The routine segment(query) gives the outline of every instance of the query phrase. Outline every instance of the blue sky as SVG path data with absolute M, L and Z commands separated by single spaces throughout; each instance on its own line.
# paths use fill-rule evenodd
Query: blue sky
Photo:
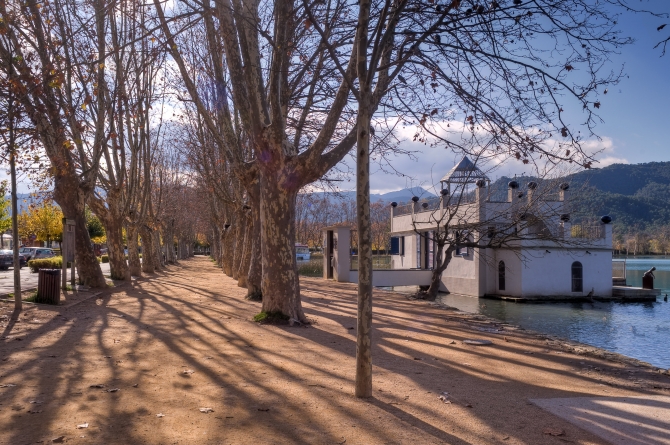
M 636 40 L 634 44 L 624 47 L 619 55 L 612 56 L 612 70 L 623 66 L 626 76 L 618 86 L 611 87 L 608 94 L 601 97 L 602 104 L 599 113 L 604 122 L 597 126 L 596 133 L 603 139 L 599 146 L 605 149 L 598 157 L 601 167 L 617 162 L 624 163 L 640 163 L 670 160 L 670 45 L 665 56 L 661 58 L 661 50 L 653 47 L 663 38 L 670 36 L 670 19 L 657 18 L 646 14 L 623 14 L 620 20 L 621 30 Z M 420 185 L 429 188 L 459 160 L 460 156 L 441 149 L 424 148 L 407 142 L 404 147 L 423 150 L 417 161 L 399 157 L 394 165 L 410 177 L 399 177 L 373 168 L 371 187 L 372 192 L 381 193 L 414 185 Z M 529 169 L 517 161 L 510 161 L 490 175 L 492 180 L 501 175 L 520 174 Z M 670 11 L 670 0 L 632 1 L 631 5 L 656 11 Z M 342 182 L 342 189 L 353 189 L 355 184 Z M 657 31 L 657 26 L 668 23 L 665 29 Z
M 601 167 L 615 162 L 638 163 L 658 161 L 670 161 L 670 65 L 670 51 L 662 58 L 660 49 L 654 49 L 654 45 L 663 38 L 670 36 L 670 19 L 652 17 L 646 14 L 623 14 L 620 21 L 622 31 L 637 41 L 633 44 L 623 48 L 620 55 L 613 55 L 612 68 L 617 69 L 623 65 L 626 77 L 619 85 L 609 89 L 609 93 L 601 98 L 602 103 L 599 113 L 604 122 L 597 127 L 596 131 L 603 139 L 599 146 L 606 149 L 599 155 Z M 403 147 L 413 150 L 420 150 L 416 161 L 403 156 L 393 159 L 393 166 L 407 176 L 383 173 L 377 166 L 372 168 L 371 193 L 381 193 L 418 185 L 428 188 L 434 183 L 459 160 L 460 156 L 443 149 L 429 148 L 406 141 Z M 660 12 L 670 10 L 670 0 L 630 0 L 631 5 Z M 528 169 L 517 161 L 510 161 L 490 175 L 492 180 L 499 176 L 524 173 Z M 354 190 L 354 177 L 349 181 L 339 183 L 341 190 Z M 23 174 L 19 181 L 19 191 L 23 193 L 28 191 L 27 179 Z M 669 24 L 660 32 L 655 29 L 664 22 Z M 0 179 L 7 178 L 6 172 L 4 168 L 0 172 Z

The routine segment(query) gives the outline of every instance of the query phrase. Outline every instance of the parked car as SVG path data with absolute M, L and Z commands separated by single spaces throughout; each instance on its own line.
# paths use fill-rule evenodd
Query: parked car
M 26 261 L 29 261 L 35 259 L 50 258 L 56 256 L 55 252 L 51 248 L 29 247 L 23 247 L 18 250 L 20 254 L 26 257 Z
M 7 270 L 14 265 L 13 260 L 13 250 L 0 250 L 0 270 Z M 25 256 L 20 254 L 19 256 L 20 262 L 20 268 L 24 267 L 27 263 L 27 260 Z

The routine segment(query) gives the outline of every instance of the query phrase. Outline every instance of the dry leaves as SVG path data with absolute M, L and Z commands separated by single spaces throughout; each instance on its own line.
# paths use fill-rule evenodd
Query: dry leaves
M 209 413 L 214 412 L 213 408 L 209 407 L 202 407 L 204 408 L 199 408 L 199 411 L 202 413 Z

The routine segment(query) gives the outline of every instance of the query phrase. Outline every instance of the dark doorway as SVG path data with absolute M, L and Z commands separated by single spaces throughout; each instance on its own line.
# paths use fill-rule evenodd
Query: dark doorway
M 572 292 L 583 292 L 583 268 L 581 262 L 574 262 L 571 267 L 572 285 Z
M 500 261 L 498 265 L 498 289 L 502 291 L 506 290 L 505 289 L 506 281 L 505 283 L 506 277 L 506 270 L 504 261 Z
M 333 262 L 334 248 L 333 244 L 334 238 L 334 231 L 328 229 L 327 234 L 327 253 L 326 251 L 327 259 L 327 279 L 333 279 Z

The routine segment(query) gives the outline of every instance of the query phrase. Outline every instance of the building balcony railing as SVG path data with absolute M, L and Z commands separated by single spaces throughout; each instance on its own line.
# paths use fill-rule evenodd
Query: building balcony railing
M 571 226 L 570 233 L 571 238 L 590 239 L 602 239 L 606 238 L 605 227 L 604 225 L 594 225 L 576 224 Z

